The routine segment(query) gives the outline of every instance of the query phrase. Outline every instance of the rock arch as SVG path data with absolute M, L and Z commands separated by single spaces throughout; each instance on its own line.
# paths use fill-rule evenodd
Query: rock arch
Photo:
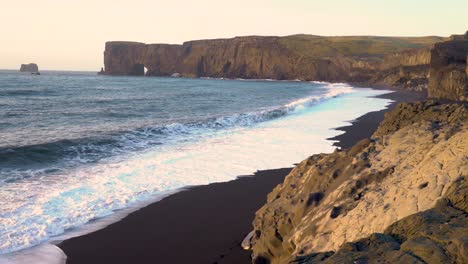
M 137 76 L 144 76 L 146 72 L 146 68 L 144 64 L 142 63 L 137 63 L 133 65 L 130 71 L 130 75 Z

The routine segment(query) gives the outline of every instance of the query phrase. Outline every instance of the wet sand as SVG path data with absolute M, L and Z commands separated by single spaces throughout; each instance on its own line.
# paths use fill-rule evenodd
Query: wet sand
M 68 258 L 67 263 L 209 263 L 248 263 L 250 259 L 249 252 L 243 251 L 239 246 L 241 241 L 250 230 L 255 211 L 265 203 L 267 194 L 278 184 L 282 182 L 285 176 L 289 173 L 290 169 L 279 169 L 258 172 L 253 176 L 240 178 L 231 182 L 209 184 L 205 186 L 198 186 L 172 195 L 158 202 L 154 203 L 131 214 L 120 221 L 93 233 L 64 241 L 58 246 L 64 251 Z
M 373 134 L 384 117 L 384 114 L 395 107 L 398 103 L 405 102 L 412 102 L 424 100 L 427 96 L 425 93 L 419 92 L 399 91 L 395 91 L 391 93 L 378 96 L 380 98 L 390 99 L 394 101 L 385 109 L 378 111 L 370 112 L 354 120 L 351 125 L 337 128 L 335 129 L 343 131 L 346 133 L 328 139 L 338 141 L 333 145 L 343 149 L 351 147 L 357 142 L 363 139 L 368 138 Z

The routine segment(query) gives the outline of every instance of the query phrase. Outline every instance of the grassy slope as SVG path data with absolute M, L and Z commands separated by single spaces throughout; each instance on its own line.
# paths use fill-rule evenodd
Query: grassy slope
M 327 37 L 308 35 L 293 35 L 280 38 L 280 43 L 286 48 L 294 51 L 303 56 L 314 58 L 334 56 L 338 53 L 347 56 L 370 57 L 381 57 L 389 53 L 402 51 L 410 49 L 425 47 L 444 40 L 446 38 L 429 36 L 430 37 L 387 37 L 365 36 L 333 37 Z

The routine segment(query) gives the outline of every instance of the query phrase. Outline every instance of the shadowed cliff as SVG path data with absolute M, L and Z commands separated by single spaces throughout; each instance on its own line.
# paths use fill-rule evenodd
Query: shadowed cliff
M 468 99 L 468 67 L 467 63 L 468 55 L 468 31 L 464 36 L 453 36 L 451 41 L 437 43 L 431 51 L 430 71 L 428 95 L 433 98 L 442 98 L 454 100 L 467 101 Z

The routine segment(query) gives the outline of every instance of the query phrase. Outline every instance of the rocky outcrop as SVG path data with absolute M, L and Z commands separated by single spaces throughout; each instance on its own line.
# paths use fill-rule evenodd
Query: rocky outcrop
M 467 64 L 468 48 L 468 37 L 466 36 L 463 38 L 460 36 L 450 41 L 436 44 L 431 51 L 430 72 L 428 95 L 434 98 L 442 98 L 454 100 L 460 100 L 464 101 L 468 100 L 468 68 Z
M 420 103 L 403 103 L 387 114 L 380 126 L 370 139 L 363 140 L 349 150 L 337 150 L 330 154 L 317 154 L 303 161 L 288 175 L 283 184 L 276 187 L 268 196 L 267 202 L 256 214 L 251 245 L 255 263 L 378 263 L 423 263 L 429 258 L 429 263 L 464 263 L 468 249 L 467 237 L 466 178 L 468 174 L 468 121 L 467 106 L 463 104 L 442 104 L 432 101 Z
M 175 67 L 177 64 L 178 58 L 181 53 L 180 45 L 154 44 L 146 45 L 146 44 L 135 42 L 107 42 L 104 54 L 105 72 L 106 74 L 115 75 L 133 75 L 140 76 L 145 74 L 145 66 L 147 69 L 147 75 L 169 75 L 175 72 Z
M 468 263 L 468 224 L 467 216 L 468 210 L 468 178 L 460 177 L 449 186 L 443 198 L 437 201 L 435 207 L 406 217 L 387 227 L 383 233 L 375 233 L 358 241 L 345 243 L 337 252 L 323 252 L 297 257 L 293 263 L 298 264 L 312 264 L 325 263 L 329 264 L 380 263 L 413 263 L 417 264 L 432 263 Z
M 39 69 L 37 64 L 33 63 L 28 63 L 30 64 L 21 64 L 20 71 L 21 72 L 28 72 L 35 73 L 39 72 Z

